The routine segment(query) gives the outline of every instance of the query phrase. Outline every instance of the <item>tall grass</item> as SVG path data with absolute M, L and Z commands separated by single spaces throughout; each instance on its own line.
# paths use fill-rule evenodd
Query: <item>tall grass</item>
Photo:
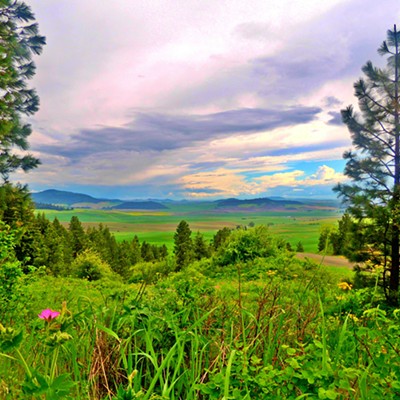
M 265 259 L 241 265 L 239 272 L 236 266 L 207 274 L 197 270 L 188 270 L 171 276 L 143 289 L 140 285 L 125 285 L 106 281 L 93 283 L 68 279 L 53 280 L 47 277 L 38 278 L 25 287 L 25 295 L 19 299 L 21 312 L 14 315 L 11 324 L 1 330 L 0 399 L 173 399 L 299 399 L 303 398 L 342 399 L 399 398 L 400 357 L 398 347 L 400 331 L 395 312 L 372 308 L 366 311 L 360 306 L 362 293 L 346 292 L 337 287 L 337 278 L 322 268 L 287 257 L 279 259 Z M 48 323 L 37 319 L 40 308 L 58 306 L 61 312 L 60 317 Z

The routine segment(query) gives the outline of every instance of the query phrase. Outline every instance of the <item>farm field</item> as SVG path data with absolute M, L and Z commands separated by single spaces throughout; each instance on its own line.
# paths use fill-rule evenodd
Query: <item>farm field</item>
M 216 232 L 224 227 L 234 228 L 240 225 L 244 226 L 255 225 L 266 225 L 272 233 L 279 235 L 294 246 L 301 240 L 306 252 L 316 252 L 318 239 L 321 226 L 335 224 L 341 215 L 339 211 L 332 208 L 308 210 L 299 209 L 295 210 L 263 211 L 251 209 L 235 210 L 223 210 L 213 209 L 209 203 L 200 203 L 196 205 L 190 204 L 175 205 L 164 211 L 130 211 L 79 209 L 61 211 L 51 210 L 40 210 L 52 221 L 56 216 L 62 224 L 68 224 L 72 216 L 76 215 L 85 227 L 96 226 L 100 223 L 106 225 L 119 241 L 132 239 L 135 234 L 140 240 L 159 245 L 166 244 L 168 248 L 172 250 L 173 244 L 173 236 L 178 223 L 182 220 L 187 220 L 193 233 L 200 231 L 207 240 L 211 240 Z

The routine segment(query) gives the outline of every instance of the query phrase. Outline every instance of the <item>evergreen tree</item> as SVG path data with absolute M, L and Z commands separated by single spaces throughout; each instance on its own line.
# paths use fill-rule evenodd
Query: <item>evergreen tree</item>
M 231 233 L 231 229 L 224 227 L 223 229 L 216 231 L 218 232 L 214 235 L 213 242 L 213 246 L 216 251 L 219 247 L 220 247 L 226 242 L 229 237 Z
M 334 255 L 344 255 L 348 258 L 354 261 L 358 261 L 358 256 L 355 251 L 355 248 L 352 247 L 354 239 L 353 238 L 355 234 L 354 225 L 353 221 L 349 213 L 346 212 L 339 221 L 338 225 L 338 229 L 332 232 L 330 239 L 332 244 L 333 252 Z
M 77 216 L 72 216 L 70 222 L 69 226 L 70 240 L 72 250 L 72 254 L 75 259 L 78 254 L 86 248 L 86 235 L 81 223 Z
M 296 252 L 304 252 L 304 247 L 301 241 L 300 240 L 297 244 L 296 248 Z
M 168 249 L 166 245 L 164 243 L 159 249 L 159 254 L 160 260 L 163 260 L 167 258 L 168 256 Z
M 361 113 L 355 112 L 352 106 L 342 111 L 342 119 L 350 131 L 355 151 L 347 151 L 344 155 L 346 162 L 345 173 L 353 182 L 348 184 L 339 184 L 335 189 L 348 205 L 348 212 L 361 223 L 364 229 L 374 233 L 365 235 L 371 242 L 361 244 L 365 247 L 372 247 L 381 252 L 385 261 L 384 272 L 385 295 L 392 304 L 398 304 L 400 250 L 399 233 L 400 198 L 400 107 L 399 100 L 400 34 L 395 27 L 387 32 L 387 39 L 378 50 L 379 54 L 387 58 L 386 68 L 377 68 L 369 60 L 362 70 L 366 78 L 359 79 L 354 85 L 355 91 Z
M 35 251 L 35 242 L 38 238 L 35 229 L 35 220 L 33 203 L 28 190 L 26 186 L 16 185 L 9 183 L 4 183 L 0 188 L 0 219 L 6 224 L 11 227 L 15 235 L 15 245 L 14 249 L 18 260 L 25 265 L 31 265 Z
M 141 261 L 141 247 L 140 242 L 136 234 L 131 242 L 130 260 L 130 264 L 133 265 L 134 265 Z
M 143 241 L 141 247 L 141 259 L 146 262 L 149 262 L 154 261 L 154 256 L 153 249 L 151 245 L 145 241 Z
M 118 244 L 118 264 L 119 264 L 118 268 L 114 270 L 122 276 L 126 278 L 128 277 L 131 264 L 130 260 L 131 258 L 131 246 L 129 242 L 125 240 Z
M 73 258 L 73 251 L 72 247 L 70 243 L 70 235 L 67 229 L 61 224 L 57 218 L 54 218 L 52 225 L 52 230 L 57 238 L 58 248 L 58 252 L 54 256 L 55 262 L 49 266 L 56 271 L 58 272 L 54 274 L 68 275 Z
M 191 236 L 191 231 L 189 225 L 186 221 L 182 220 L 179 224 L 174 235 L 174 254 L 175 254 L 177 270 L 181 270 L 181 269 L 189 264 L 192 259 L 193 255 L 193 246 Z
M 209 257 L 210 255 L 209 247 L 204 239 L 204 236 L 198 231 L 194 239 L 193 243 L 193 247 L 194 259 L 199 260 L 206 257 Z
M 0 0 L 0 133 L 0 174 L 4 181 L 8 180 L 9 174 L 20 168 L 25 171 L 35 168 L 40 161 L 31 155 L 21 155 L 14 152 L 15 148 L 24 151 L 28 149 L 27 137 L 31 134 L 31 126 L 23 122 L 21 116 L 26 115 L 32 115 L 38 110 L 39 100 L 35 90 L 27 88 L 27 81 L 35 75 L 35 66 L 32 60 L 32 55 L 40 54 L 45 43 L 45 38 L 38 33 L 38 24 L 34 22 L 34 16 L 29 6 L 21 1 L 9 0 Z
M 17 229 L 22 228 L 24 231 L 34 220 L 34 206 L 27 187 L 19 185 L 14 185 L 10 183 L 4 183 L 0 188 L 0 219 L 12 228 Z

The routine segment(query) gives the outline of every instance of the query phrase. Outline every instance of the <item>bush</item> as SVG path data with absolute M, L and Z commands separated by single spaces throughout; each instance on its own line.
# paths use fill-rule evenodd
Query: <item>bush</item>
M 91 250 L 85 250 L 84 252 L 80 253 L 74 261 L 71 266 L 71 275 L 78 278 L 85 279 L 92 281 L 98 280 L 104 278 L 110 278 L 114 275 L 111 268 L 108 263 L 104 262 L 99 255 Z
M 173 259 L 166 259 L 159 262 L 142 262 L 138 263 L 133 266 L 131 275 L 129 279 L 129 283 L 135 283 L 144 282 L 148 284 L 157 282 L 160 277 L 168 276 L 171 272 L 175 270 L 175 264 Z
M 245 262 L 253 260 L 259 257 L 267 257 L 275 253 L 277 249 L 276 245 L 265 226 L 259 226 L 249 229 L 240 229 L 233 231 L 226 241 L 225 245 L 220 250 L 218 255 L 219 263 L 222 265 L 229 265 L 234 264 L 237 262 Z

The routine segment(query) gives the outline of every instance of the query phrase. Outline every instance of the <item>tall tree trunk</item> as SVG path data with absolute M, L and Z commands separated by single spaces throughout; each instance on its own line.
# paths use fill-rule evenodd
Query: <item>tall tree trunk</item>
M 398 301 L 399 278 L 400 252 L 400 240 L 399 221 L 397 221 L 400 198 L 400 138 L 399 115 L 399 76 L 398 72 L 399 68 L 399 45 L 397 35 L 396 25 L 394 25 L 395 45 L 395 73 L 394 82 L 395 96 L 394 100 L 395 138 L 395 157 L 394 162 L 395 166 L 394 177 L 393 202 L 393 209 L 394 213 L 393 218 L 393 230 L 391 242 L 391 255 L 392 261 L 391 266 L 389 288 L 389 294 L 391 302 L 397 305 Z

